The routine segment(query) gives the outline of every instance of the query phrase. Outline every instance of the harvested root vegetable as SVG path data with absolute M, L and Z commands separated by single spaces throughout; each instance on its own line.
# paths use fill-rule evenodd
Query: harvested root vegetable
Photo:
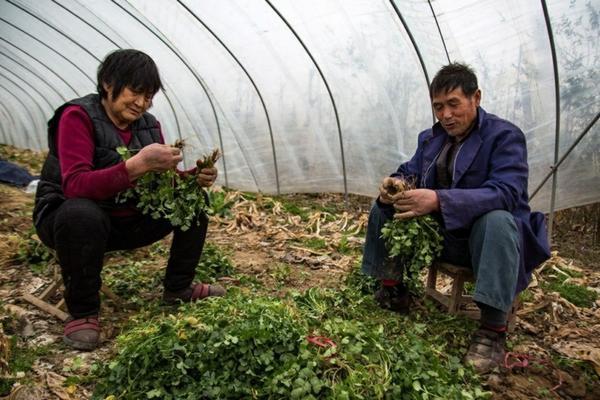
M 388 180 L 384 186 L 384 190 L 385 189 L 389 195 L 394 195 L 400 192 L 405 192 L 403 191 L 414 189 L 414 184 L 407 181 L 403 179 L 396 178 Z
M 197 170 L 199 171 L 205 168 L 212 168 L 216 162 L 217 162 L 221 155 L 219 149 L 214 149 L 211 154 L 207 155 L 206 155 L 202 158 L 197 160 L 196 162 Z

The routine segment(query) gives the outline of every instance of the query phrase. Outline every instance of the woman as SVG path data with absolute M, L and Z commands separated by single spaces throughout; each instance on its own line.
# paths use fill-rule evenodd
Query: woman
M 37 191 L 33 219 L 40 239 L 48 246 L 56 250 L 65 287 L 64 295 L 70 318 L 66 321 L 63 338 L 66 344 L 77 349 L 92 350 L 98 346 L 100 328 L 99 321 L 101 277 L 104 253 L 113 250 L 131 249 L 151 244 L 174 231 L 164 282 L 163 298 L 166 302 L 191 301 L 210 296 L 222 296 L 226 292 L 221 286 L 198 283 L 192 283 L 205 240 L 208 220 L 204 214 L 187 230 L 183 231 L 164 219 L 155 220 L 135 209 L 135 201 L 122 204 L 115 201 L 115 195 L 135 185 L 136 180 L 147 172 L 173 170 L 182 159 L 180 150 L 164 144 L 159 122 L 147 110 L 151 107 L 153 97 L 162 87 L 158 70 L 153 60 L 145 53 L 135 50 L 117 50 L 108 55 L 98 68 L 97 93 L 73 100 L 59 107 L 48 124 L 48 139 L 49 153 L 44 165 Z M 211 167 L 198 170 L 197 181 L 201 187 L 211 187 L 217 176 L 217 168 Z M 115 148 L 126 145 L 133 155 L 124 162 Z

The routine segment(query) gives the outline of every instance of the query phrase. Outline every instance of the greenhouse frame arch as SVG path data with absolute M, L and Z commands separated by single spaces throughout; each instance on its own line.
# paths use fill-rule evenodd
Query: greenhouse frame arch
M 167 142 L 186 139 L 185 164 L 216 147 L 222 150 L 220 183 L 230 188 L 267 193 L 314 192 L 336 192 L 375 196 L 380 180 L 413 154 L 418 133 L 432 124 L 428 90 L 432 74 L 449 61 L 462 61 L 475 68 L 483 94 L 482 107 L 513 122 L 523 130 L 528 141 L 530 173 L 529 186 L 531 207 L 549 213 L 551 231 L 554 211 L 600 201 L 600 141 L 598 137 L 600 52 L 596 41 L 600 32 L 600 1 L 594 0 L 559 1 L 475 0 L 348 1 L 330 0 L 201 1 L 170 0 L 166 1 L 1 0 L 0 5 L 0 114 L 0 135 L 4 144 L 40 150 L 46 148 L 45 126 L 54 109 L 69 99 L 94 91 L 96 66 L 107 53 L 118 48 L 137 48 L 153 56 L 159 67 L 166 90 L 156 96 L 153 112 L 161 122 Z

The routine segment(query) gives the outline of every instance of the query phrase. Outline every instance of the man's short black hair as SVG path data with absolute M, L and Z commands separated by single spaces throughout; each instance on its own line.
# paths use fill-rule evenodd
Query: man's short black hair
M 472 96 L 478 89 L 478 85 L 477 78 L 472 68 L 465 64 L 457 63 L 450 63 L 439 70 L 432 81 L 430 87 L 430 97 L 432 98 L 437 94 L 450 92 L 457 88 L 461 88 L 464 94 L 468 97 Z
M 98 68 L 97 79 L 97 88 L 98 92 L 102 98 L 107 98 L 108 92 L 103 88 L 103 83 L 107 84 L 112 86 L 112 93 L 113 99 L 117 98 L 125 87 L 129 87 L 133 90 L 137 92 L 143 93 L 151 97 L 155 95 L 159 90 L 163 88 L 158 69 L 151 57 L 141 51 L 132 49 L 124 49 L 120 50 L 116 50 L 108 54 Z

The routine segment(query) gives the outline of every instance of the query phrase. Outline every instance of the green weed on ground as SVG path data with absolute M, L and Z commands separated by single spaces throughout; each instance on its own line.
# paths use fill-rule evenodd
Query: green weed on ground
M 49 263 L 55 259 L 54 251 L 43 244 L 37 236 L 34 228 L 32 227 L 21 236 L 15 256 L 15 260 L 25 265 L 28 265 L 35 274 L 38 275 L 44 274 Z
M 231 260 L 224 250 L 217 246 L 211 243 L 205 243 L 205 245 L 197 268 L 196 269 L 196 280 L 203 282 L 214 282 L 219 278 L 232 275 L 235 271 Z
M 379 287 L 379 280 L 376 279 L 361 272 L 361 262 L 359 261 L 351 270 L 346 276 L 345 284 L 348 289 L 353 290 L 364 295 L 372 295 Z
M 139 260 L 105 265 L 103 269 L 103 281 L 114 293 L 129 303 L 137 305 L 143 305 L 154 292 L 162 288 L 162 281 L 164 273 L 164 269 L 154 265 L 152 260 Z
M 231 217 L 231 209 L 235 202 L 230 200 L 226 200 L 227 192 L 226 190 L 214 191 L 216 190 L 206 190 L 209 200 L 209 207 L 207 211 L 208 215 L 212 216 L 227 217 Z
M 49 349 L 47 346 L 33 347 L 27 347 L 24 343 L 20 343 L 17 335 L 12 335 L 9 340 L 11 350 L 9 359 L 7 360 L 9 369 L 6 375 L 0 378 L 0 396 L 7 395 L 10 393 L 12 387 L 17 380 L 23 384 L 27 384 L 27 379 L 24 379 L 26 373 L 30 372 L 35 361 L 49 353 Z
M 594 303 L 598 298 L 598 293 L 583 286 L 568 282 L 568 279 L 573 278 L 579 278 L 583 276 L 580 272 L 569 270 L 557 275 L 545 274 L 544 279 L 541 283 L 542 289 L 547 292 L 557 292 L 565 299 L 577 306 L 587 308 L 592 307 Z
M 161 244 L 154 244 L 149 250 L 151 258 L 135 261 L 120 261 L 113 263 L 108 262 L 103 269 L 103 280 L 111 290 L 131 304 L 140 306 L 144 304 L 151 298 L 156 298 L 158 292 L 162 292 L 162 285 L 167 261 L 165 256 L 167 248 Z M 195 281 L 206 282 L 212 282 L 221 277 L 230 275 L 234 273 L 233 266 L 229 258 L 222 249 L 212 243 L 206 243 L 196 271 Z
M 598 299 L 598 293 L 579 285 L 569 283 L 565 283 L 555 280 L 542 283 L 542 288 L 547 292 L 557 292 L 565 299 L 579 307 L 584 307 L 588 308 L 593 306 L 594 302 Z

